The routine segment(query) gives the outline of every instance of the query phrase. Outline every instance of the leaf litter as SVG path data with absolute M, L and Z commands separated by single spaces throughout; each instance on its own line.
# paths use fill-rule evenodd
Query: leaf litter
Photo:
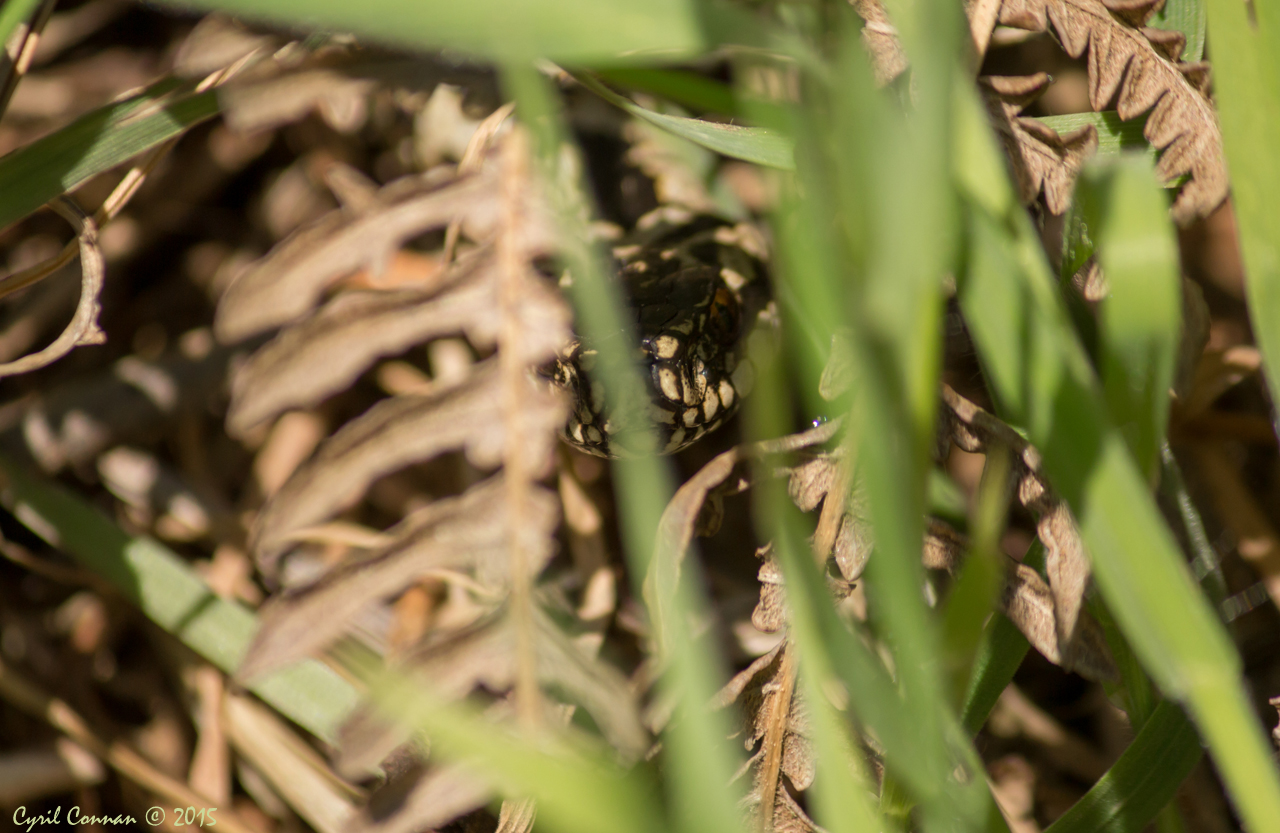
M 218 533 L 221 563 L 247 565 L 250 553 L 266 577 L 285 586 L 262 611 L 266 625 L 241 673 L 249 676 L 357 638 L 368 639 L 369 612 L 402 593 L 426 597 L 429 610 L 417 639 L 384 647 L 390 660 L 457 696 L 488 697 L 493 719 L 567 722 L 576 703 L 626 760 L 635 760 L 651 743 L 637 716 L 646 689 L 642 673 L 630 681 L 597 655 L 613 622 L 643 638 L 646 624 L 619 604 L 616 568 L 607 565 L 609 503 L 582 460 L 553 457 L 562 408 L 525 384 L 527 373 L 567 331 L 567 312 L 528 264 L 556 246 L 527 175 L 511 164 L 505 137 L 477 144 L 479 164 L 377 176 L 382 186 L 347 165 L 296 165 L 298 179 L 328 187 L 342 207 L 304 224 L 265 258 L 248 248 L 221 253 L 200 284 L 219 302 L 216 329 L 225 346 L 128 358 L 93 387 L 71 384 L 24 411 L 25 431 L 8 421 L 7 443 L 38 453 L 47 470 L 97 471 L 127 506 L 122 516 L 158 532 L 165 514 L 147 506 L 132 438 L 149 438 L 158 425 L 223 406 L 201 397 L 234 368 L 228 426 L 251 450 L 293 419 L 342 426 L 276 490 L 245 494 L 236 508 L 260 510 L 251 529 Z M 251 70 L 227 87 L 222 103 L 237 124 L 273 134 L 311 118 L 345 142 L 378 120 L 387 86 L 413 97 L 446 76 L 482 88 L 492 77 L 471 67 L 347 53 L 339 42 L 316 54 L 279 36 L 258 36 L 222 21 L 207 54 L 183 56 L 193 76 L 242 62 Z M 854 619 L 862 567 L 875 548 L 842 452 L 821 449 L 840 429 L 831 423 L 815 432 L 738 450 L 695 475 L 668 508 L 663 531 L 681 544 L 666 549 L 683 557 L 695 537 L 731 525 L 732 501 L 761 475 L 786 478 L 797 507 L 819 514 L 813 546 L 829 558 L 828 585 Z M 770 830 L 814 830 L 803 794 L 815 774 L 803 700 L 797 695 L 781 571 L 763 548 L 752 621 L 784 640 L 750 657 L 716 702 L 743 710 L 741 739 L 749 751 L 747 813 Z M 1069 514 L 1036 473 L 1035 456 L 1008 427 L 958 397 L 945 409 L 953 442 L 977 453 L 1005 443 L 1022 462 L 1020 499 L 1050 550 L 1049 580 L 1024 565 L 1011 566 L 1003 607 L 1045 656 L 1101 678 L 1112 672 L 1094 623 L 1079 605 L 1089 579 Z M 461 765 L 439 765 L 402 735 L 363 714 L 348 727 L 345 755 L 364 759 L 357 781 L 374 772 L 375 794 L 353 825 L 366 830 L 408 830 L 439 826 L 491 801 L 495 794 L 480 774 Z M 1022 195 L 1056 205 L 1069 189 L 1081 140 L 1040 131 L 1019 115 L 1037 83 L 987 78 L 993 104 L 1012 131 L 1011 157 L 1033 149 L 1038 167 Z M 349 390 L 421 346 L 460 346 L 467 360 L 354 416 L 344 404 Z M 662 184 L 667 199 L 707 202 L 706 189 L 649 136 L 629 139 L 633 161 Z M 953 571 L 967 546 L 963 535 L 930 518 L 921 556 L 932 570 Z M 906 66 L 884 12 L 863 34 L 892 60 L 885 82 Z M 534 818 L 531 804 L 512 800 L 501 809 L 500 830 L 526 830 Z M 396 500 L 415 468 L 443 474 L 444 489 L 416 489 L 413 501 Z M 562 510 L 578 574 L 553 569 Z M 199 492 L 162 469 L 166 495 Z M 318 576 L 297 582 L 286 567 L 309 560 Z M 1089 23 L 1092 45 L 1105 27 L 1131 25 L 1113 17 Z M 231 739 L 246 759 L 257 755 L 243 729 Z M 1195 142 L 1192 181 L 1211 167 Z M 359 525 L 394 513 L 384 507 L 406 508 L 399 523 Z M 419 271 L 387 280 L 389 265 L 402 263 Z M 545 488 L 546 475 L 558 468 L 560 495 Z M 441 232 L 452 239 L 443 258 L 433 254 Z M 1194 90 L 1204 73 L 1180 67 Z M 1143 103 L 1131 90 L 1126 113 Z M 187 457 L 181 475 L 201 471 Z M 1045 25 L 1058 25 L 1050 2 Z

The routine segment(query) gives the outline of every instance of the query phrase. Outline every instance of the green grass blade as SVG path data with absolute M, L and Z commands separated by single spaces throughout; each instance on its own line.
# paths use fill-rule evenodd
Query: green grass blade
M 612 84 L 655 95 L 691 109 L 731 116 L 737 112 L 737 103 L 732 89 L 726 85 L 690 71 L 634 67 L 607 70 L 597 73 L 600 78 Z
M 182 133 L 191 127 L 216 115 L 219 111 L 215 92 L 194 93 L 181 91 L 176 82 L 159 83 L 137 97 L 93 111 L 64 128 L 0 157 L 0 229 L 20 219 L 56 197 L 77 187 L 92 177 L 110 169 Z
M 999 543 L 1005 528 L 1006 513 L 1011 493 L 1008 455 L 993 449 L 988 452 L 971 525 L 970 545 L 963 564 L 945 602 L 942 617 L 944 657 L 954 703 L 963 704 L 967 699 L 967 691 L 977 654 L 984 642 L 985 624 L 996 605 L 1004 579 L 1006 557 L 1001 553 Z
M 1045 833 L 1130 833 L 1143 830 L 1172 799 L 1178 787 L 1203 755 L 1195 728 L 1176 704 L 1166 701 L 1158 705 L 1135 739 L 1117 761 L 1089 791 L 1061 817 L 1046 829 Z
M 1231 184 L 1235 218 L 1245 267 L 1250 319 L 1267 368 L 1265 375 L 1273 402 L 1280 402 L 1280 154 L 1276 154 L 1276 142 L 1280 132 L 1280 10 L 1271 4 L 1240 4 L 1230 0 L 1207 0 L 1211 24 L 1214 85 Z
M 107 581 L 147 617 L 225 673 L 234 674 L 258 627 L 255 615 L 241 605 L 219 598 L 177 555 L 149 537 L 131 537 L 91 506 L 70 492 L 26 473 L 12 461 L 0 459 L 12 498 L 8 508 L 33 531 Z M 250 683 L 249 688 L 283 715 L 326 742 L 336 743 L 338 728 L 356 705 L 358 695 L 349 683 L 321 662 L 308 660 Z
M 1171 387 L 1181 331 L 1181 294 L 1177 243 L 1165 200 L 1148 162 L 1140 157 L 1123 157 L 1113 165 L 1088 167 L 1077 192 L 1110 290 L 1101 307 L 1101 375 L 1110 414 L 1125 435 L 1140 469 L 1154 482 L 1160 466 L 1160 454 L 1168 424 Z
M 1198 62 L 1203 60 L 1206 40 L 1207 12 L 1205 0 L 1167 0 L 1162 8 L 1146 24 L 1154 28 L 1181 32 L 1187 40 L 1180 59 L 1187 62 Z
M 624 771 L 611 760 L 607 751 L 584 743 L 574 744 L 558 736 L 523 737 L 487 719 L 475 708 L 464 703 L 446 702 L 414 680 L 383 673 L 369 681 L 375 704 L 390 717 L 421 730 L 429 738 L 433 756 L 470 763 L 506 796 L 530 796 L 536 798 L 539 827 L 570 833 L 660 833 L 665 830 L 659 793 L 643 769 Z
M 974 257 L 959 297 L 1001 406 L 1039 448 L 1055 489 L 1072 505 L 1091 557 L 1098 586 L 1134 652 L 1166 695 L 1185 702 L 1205 738 L 1233 798 L 1250 828 L 1263 831 L 1280 819 L 1280 780 L 1243 688 L 1240 660 L 1231 642 L 1190 575 L 1140 473 L 1109 416 L 1096 379 L 1060 303 L 1036 235 L 1006 181 L 1000 186 L 975 181 L 965 165 L 957 169 L 958 181 L 974 197 Z M 980 155 L 971 160 L 974 171 L 994 166 L 995 150 L 986 131 L 963 146 Z M 1004 208 L 994 217 L 981 207 L 1003 196 Z M 1011 360 L 1000 353 L 1012 346 L 1023 346 L 1024 354 Z
M 410 2 L 406 0 L 373 0 L 359 4 L 332 0 L 205 0 L 198 2 L 173 2 L 173 6 L 218 8 L 253 19 L 266 20 L 324 30 L 351 31 L 394 44 L 459 50 L 506 61 L 526 61 L 542 58 L 577 64 L 626 64 L 653 60 L 674 61 L 701 53 L 704 42 L 693 4 L 685 0 L 651 0 L 642 4 L 620 0 L 473 0 L 469 2 Z
M 996 613 L 988 622 L 979 645 L 961 709 L 961 724 L 969 736 L 975 736 L 986 722 L 1004 690 L 1010 683 L 1031 645 L 1008 617 Z M 1037 539 L 1027 553 L 1023 562 L 1037 570 L 1043 567 L 1044 545 Z
M 692 118 L 657 113 L 640 106 L 617 94 L 588 76 L 578 76 L 579 81 L 606 100 L 633 115 L 685 139 L 727 156 L 770 167 L 786 170 L 794 169 L 794 159 L 791 141 L 779 133 L 766 128 L 723 124 Z
M 1123 122 L 1115 111 L 1101 111 L 1036 118 L 1037 120 L 1061 134 L 1066 134 L 1086 125 L 1094 125 L 1098 136 L 1098 146 L 1096 154 L 1099 158 L 1117 155 L 1125 151 L 1138 150 L 1144 151 L 1154 162 L 1157 152 L 1147 141 L 1143 133 L 1146 121 L 1145 115 Z
M 708 634 L 695 636 L 691 624 L 705 607 L 696 562 L 686 561 L 680 581 L 676 577 L 678 553 L 659 551 L 652 559 L 661 512 L 673 492 L 671 471 L 666 461 L 649 454 L 615 461 L 613 468 L 625 550 L 635 587 L 651 574 L 657 577 L 654 586 L 645 588 L 650 617 L 659 645 L 659 661 L 668 663 L 661 685 L 680 702 L 664 733 L 664 762 L 668 770 L 675 825 L 691 833 L 735 832 L 740 826 L 731 778 L 739 766 L 731 744 L 728 716 L 707 707 L 727 677 Z M 604 266 L 592 253 L 586 228 L 573 218 L 583 218 L 581 190 L 558 168 L 566 135 L 555 99 L 544 78 L 529 67 L 511 63 L 504 68 L 504 81 L 517 103 L 517 114 L 535 133 L 538 158 L 549 182 L 562 187 L 549 189 L 569 242 L 565 256 L 574 279 L 571 293 L 583 337 L 599 346 L 598 378 L 605 386 L 607 403 L 615 407 L 624 385 L 636 390 L 642 383 L 629 349 L 631 326 L 617 282 L 607 280 Z
M 18 26 L 31 19 L 36 8 L 42 0 L 7 0 L 0 9 L 0 44 L 5 44 Z

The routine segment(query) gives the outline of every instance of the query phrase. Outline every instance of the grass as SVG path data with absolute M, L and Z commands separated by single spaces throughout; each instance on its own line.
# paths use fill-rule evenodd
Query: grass
M 892 672 L 837 613 L 804 538 L 808 530 L 780 488 L 756 494 L 760 534 L 775 541 L 791 596 L 792 631 L 819 764 L 810 810 L 827 830 L 980 831 L 1003 827 L 971 741 L 1028 648 L 1001 615 L 989 619 L 994 583 L 980 575 L 958 582 L 944 621 L 922 599 L 919 555 L 940 375 L 940 337 L 947 275 L 951 275 L 1001 414 L 1043 451 L 1046 473 L 1078 519 L 1119 654 L 1135 656 L 1116 692 L 1139 732 L 1133 744 L 1095 788 L 1050 831 L 1139 831 L 1163 809 L 1205 745 L 1249 831 L 1280 830 L 1280 777 L 1244 687 L 1240 658 L 1156 506 L 1153 491 L 1167 437 L 1169 388 L 1178 345 L 1179 287 L 1174 234 L 1148 153 L 1122 153 L 1141 143 L 1140 122 L 1121 124 L 1107 113 L 1052 122 L 1063 132 L 1086 119 L 1099 126 L 1105 157 L 1084 179 L 1077 199 L 1114 290 L 1099 316 L 1099 350 L 1091 357 L 1067 311 L 1039 239 L 1016 194 L 966 71 L 967 30 L 956 2 L 889 3 L 916 74 L 908 105 L 876 86 L 860 50 L 859 22 L 845 4 L 780 5 L 781 26 L 725 3 L 676 0 L 642 4 L 531 0 L 518 4 L 296 3 L 202 3 L 294 25 L 346 28 L 422 48 L 446 47 L 500 60 L 503 85 L 534 133 L 543 170 L 556 173 L 566 135 L 556 91 L 532 61 L 543 57 L 569 65 L 590 89 L 648 122 L 719 153 L 767 166 L 780 203 L 771 220 L 779 252 L 775 266 L 790 334 L 787 373 L 766 374 L 750 421 L 762 438 L 788 430 L 786 402 L 830 409 L 815 394 L 833 334 L 851 331 L 855 394 L 836 405 L 849 415 L 849 449 L 866 493 L 876 548 L 866 580 L 874 611 L 867 629 L 892 652 Z M 728 677 L 713 644 L 690 628 L 706 604 L 694 559 L 675 578 L 674 553 L 655 550 L 655 528 L 675 482 L 665 462 L 647 457 L 613 467 L 632 583 L 656 575 L 650 615 L 665 647 L 662 692 L 679 704 L 663 738 L 662 771 L 625 771 L 608 762 L 608 751 L 501 732 L 454 705 L 412 694 L 394 679 L 374 688 L 385 709 L 429 733 L 445 755 L 481 759 L 511 794 L 538 797 L 549 830 L 742 830 L 732 778 L 742 755 L 727 738 L 727 718 L 704 705 Z M 1212 0 L 1168 4 L 1162 25 L 1187 27 L 1189 58 L 1202 52 L 1206 17 L 1213 37 L 1215 81 L 1258 341 L 1269 369 L 1280 362 L 1280 167 L 1273 137 L 1280 133 L 1280 22 L 1269 7 Z M 111 580 L 149 617 L 228 671 L 254 626 L 250 613 L 211 599 L 208 609 L 171 610 L 160 603 L 199 590 L 199 580 L 149 544 L 139 551 L 72 500 L 13 470 L 10 485 L 55 531 L 62 547 Z M 214 95 L 155 89 L 105 109 L 0 160 L 0 220 L 11 223 L 60 193 L 217 113 Z M 261 686 L 263 699 L 322 738 L 329 738 L 355 695 L 318 665 Z M 622 306 L 579 225 L 582 193 L 570 187 L 556 198 L 570 237 L 580 319 L 606 334 L 623 326 Z M 726 46 L 737 78 L 794 73 L 805 94 L 799 103 L 761 99 L 759 90 L 669 69 L 670 63 Z M 595 70 L 611 83 L 734 120 L 734 124 L 653 113 L 593 80 Z M 871 731 L 882 745 L 887 777 L 879 796 L 854 739 L 856 729 Z M 636 384 L 622 350 L 600 362 L 614 385 Z M 1000 524 L 997 513 L 984 520 L 988 545 Z M 828 695 L 834 686 L 851 694 L 842 709 Z

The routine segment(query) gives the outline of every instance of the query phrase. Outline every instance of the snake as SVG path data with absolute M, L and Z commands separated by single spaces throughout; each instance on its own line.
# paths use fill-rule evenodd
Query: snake
M 770 340 L 777 332 L 777 312 L 770 295 L 765 263 L 767 254 L 763 235 L 750 223 L 735 223 L 710 215 L 659 209 L 641 218 L 635 231 L 613 247 L 616 274 L 628 301 L 637 344 L 636 355 L 645 372 L 643 397 L 638 401 L 624 397 L 617 408 L 607 408 L 600 380 L 591 378 L 599 348 L 580 338 L 572 339 L 544 375 L 569 395 L 571 406 L 562 434 L 566 442 L 600 458 L 633 456 L 649 445 L 648 430 L 657 430 L 659 454 L 673 454 L 688 447 L 727 422 L 750 391 L 757 371 L 752 360 L 757 340 Z

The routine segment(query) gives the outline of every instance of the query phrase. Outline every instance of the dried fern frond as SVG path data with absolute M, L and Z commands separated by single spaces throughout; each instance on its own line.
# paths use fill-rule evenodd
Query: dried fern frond
M 396 662 L 446 697 L 485 692 L 503 719 L 564 722 L 574 705 L 586 708 L 600 732 L 624 757 L 636 759 L 649 744 L 633 691 L 618 671 L 596 660 L 591 645 L 579 644 L 557 589 L 538 582 L 555 552 L 561 502 L 541 481 L 551 473 L 567 405 L 533 373 L 571 338 L 569 309 L 555 288 L 532 264 L 555 251 L 554 225 L 532 176 L 519 130 L 495 136 L 507 110 L 477 142 L 497 145 L 487 156 L 481 148 L 455 172 L 440 171 L 374 188 L 354 173 L 344 180 L 345 206 L 296 231 L 228 288 L 218 312 L 219 336 L 240 339 L 272 327 L 284 328 L 239 369 L 227 423 L 240 435 L 293 409 L 313 408 L 349 386 L 379 360 L 440 339 L 465 337 L 468 349 L 482 358 L 417 390 L 386 398 L 336 431 L 271 497 L 259 513 L 249 542 L 260 567 L 272 573 L 289 554 L 325 537 L 326 523 L 360 502 L 376 481 L 413 465 L 459 451 L 484 478 L 463 476 L 461 494 L 437 498 L 390 529 L 339 544 L 349 555 L 309 583 L 276 596 L 263 607 L 263 625 L 243 664 L 241 675 L 256 675 L 324 649 L 357 625 L 377 605 L 424 581 L 441 582 L 468 600 L 453 604 L 454 617 L 397 653 Z M 360 823 L 369 831 L 436 827 L 491 800 L 492 790 L 468 773 L 416 764 L 413 776 L 387 788 L 402 791 L 395 810 L 369 811 Z M 432 267 L 420 280 L 379 289 L 376 282 L 349 280 L 358 269 L 373 274 L 408 240 L 444 231 L 458 255 L 419 258 Z M 406 737 L 363 713 L 345 730 L 346 753 L 375 766 Z
M 792 790 L 803 792 L 812 785 L 816 771 L 816 762 L 809 735 L 807 714 L 796 684 L 796 667 L 793 648 L 786 640 L 734 677 L 717 695 L 715 705 L 722 708 L 736 703 L 743 716 L 741 735 L 745 748 L 752 754 L 743 767 L 752 773 L 752 787 L 743 799 L 754 829 L 787 833 L 814 833 L 820 829 L 792 795 Z
M 1086 160 L 1096 151 L 1098 140 L 1096 129 L 1089 124 L 1063 136 L 1037 120 L 1020 116 L 1022 109 L 1036 99 L 1049 85 L 1049 77 L 1043 73 L 1025 77 L 984 77 L 979 79 L 987 109 L 1008 154 L 1022 202 L 1028 204 L 1043 192 L 1046 207 L 1054 215 L 1064 214 L 1070 203 L 1076 180 Z
M 1175 220 L 1182 225 L 1208 214 L 1226 198 L 1228 184 L 1220 131 L 1213 107 L 1205 91 L 1207 75 L 1206 65 L 1177 62 L 1183 46 L 1182 35 L 1144 27 L 1161 2 L 1135 2 L 1131 0 L 1007 0 L 1001 9 L 999 23 L 1032 31 L 1047 31 L 1051 23 L 1067 54 L 1077 58 L 1087 53 L 1090 103 L 1094 110 L 1104 110 L 1113 99 L 1120 118 L 1127 121 L 1150 111 L 1143 134 L 1161 154 L 1156 171 L 1168 183 L 1189 175 L 1171 209 Z

